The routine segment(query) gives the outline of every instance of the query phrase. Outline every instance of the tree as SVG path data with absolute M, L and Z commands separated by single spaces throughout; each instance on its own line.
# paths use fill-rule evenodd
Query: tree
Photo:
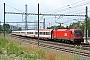
M 66 28 L 63 26 L 57 25 L 59 26 L 55 26 L 47 27 L 47 29 L 55 29 Z
M 5 30 L 9 30 L 10 29 L 10 25 L 8 24 L 3 24 L 3 30 L 5 25 Z
M 72 25 L 70 25 L 69 28 L 74 28 L 74 26 Z
M 88 35 L 90 38 L 90 18 L 88 18 Z
M 2 33 L 4 33 L 3 29 L 4 31 L 4 26 L 5 28 L 5 32 L 7 33 L 11 33 L 10 26 L 9 24 L 3 24 L 2 29 L 3 27 Z
M 17 30 L 22 30 L 20 26 Z

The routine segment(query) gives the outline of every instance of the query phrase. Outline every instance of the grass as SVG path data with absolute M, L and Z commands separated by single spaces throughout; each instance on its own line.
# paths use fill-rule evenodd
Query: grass
M 60 53 L 58 53 L 54 51 L 50 51 L 42 49 L 36 46 L 31 46 L 27 44 L 23 45 L 25 44 L 21 44 L 17 42 L 16 42 L 12 39 L 9 38 L 5 39 L 1 37 L 0 38 L 0 60 L 16 60 L 14 59 L 18 60 L 16 59 L 23 60 L 77 60 L 76 57 L 66 54 Z

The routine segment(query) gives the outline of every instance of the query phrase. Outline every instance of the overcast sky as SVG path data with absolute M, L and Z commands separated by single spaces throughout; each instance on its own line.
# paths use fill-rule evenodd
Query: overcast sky
M 88 6 L 88 12 L 89 10 L 88 15 L 90 18 L 90 0 L 0 0 L 0 21 L 3 22 L 3 9 L 4 11 L 3 6 L 5 2 L 6 6 L 5 4 L 6 8 L 6 12 L 22 12 L 20 13 L 25 12 L 25 4 L 27 4 L 27 9 L 28 13 L 37 13 L 38 11 L 38 2 L 40 6 L 40 13 L 51 14 L 49 13 L 54 14 L 69 14 L 73 15 L 71 14 L 79 15 L 77 14 L 81 15 L 85 15 L 85 7 Z M 63 23 L 65 23 L 61 25 L 66 26 L 68 26 L 70 23 L 77 22 L 72 20 L 75 19 L 80 20 L 80 19 L 82 20 L 86 17 L 69 17 L 55 16 L 40 16 L 40 21 L 43 22 L 44 17 L 46 20 L 46 27 L 49 26 L 53 25 L 54 26 L 59 24 L 55 22 Z M 6 22 L 18 22 L 18 21 L 20 22 L 25 21 L 24 18 L 25 17 L 24 15 L 22 19 L 22 15 L 8 14 L 6 14 Z M 31 15 L 33 16 L 29 15 L 28 17 L 28 21 L 34 22 L 32 21 L 37 21 L 37 16 Z M 42 25 L 41 23 L 41 27 L 43 27 Z M 33 25 L 32 23 L 31 25 Z

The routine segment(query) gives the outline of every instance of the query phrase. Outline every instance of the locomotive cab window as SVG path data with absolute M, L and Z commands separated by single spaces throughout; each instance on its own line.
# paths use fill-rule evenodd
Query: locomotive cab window
M 80 30 L 76 30 L 74 31 L 75 35 L 82 35 L 82 31 Z

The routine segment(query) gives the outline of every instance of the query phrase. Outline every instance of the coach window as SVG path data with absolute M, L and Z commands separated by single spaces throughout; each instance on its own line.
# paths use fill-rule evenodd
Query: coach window
M 32 33 L 33 35 L 33 32 Z
M 42 34 L 43 36 L 43 31 Z
M 28 34 L 31 34 L 29 31 Z
M 32 35 L 32 32 L 31 33 Z
M 40 35 L 43 35 L 43 32 L 40 32 Z
M 46 32 L 46 35 L 50 35 L 51 33 L 50 32 Z
M 48 32 L 46 32 L 46 35 L 48 35 Z
M 48 32 L 46 32 L 46 35 L 48 35 Z
M 33 32 L 32 33 L 33 35 Z
M 41 35 L 43 35 L 43 32 L 41 32 Z
M 41 31 L 40 34 L 41 36 Z
M 35 32 L 35 34 L 38 34 L 38 32 Z
M 45 35 L 45 32 L 42 33 Z
M 30 34 L 30 32 L 27 32 L 27 34 Z
M 42 35 L 44 35 L 44 32 L 42 32 Z
M 23 33 L 22 31 L 21 33 Z M 19 31 L 19 33 L 20 33 L 20 32 Z
M 28 35 L 28 32 L 27 33 Z
M 51 35 L 51 32 L 49 32 L 49 35 Z

